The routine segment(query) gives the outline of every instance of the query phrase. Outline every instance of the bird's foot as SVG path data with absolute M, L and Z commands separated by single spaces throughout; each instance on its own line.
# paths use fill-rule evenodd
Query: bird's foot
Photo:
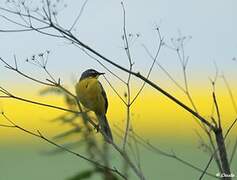
M 98 134 L 100 127 L 99 129 L 99 124 L 97 125 L 95 125 L 95 129 Z

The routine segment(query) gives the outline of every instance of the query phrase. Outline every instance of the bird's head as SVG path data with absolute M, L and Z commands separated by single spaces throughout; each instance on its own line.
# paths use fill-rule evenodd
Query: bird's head
M 80 81 L 86 78 L 97 78 L 101 75 L 105 74 L 106 73 L 101 73 L 93 69 L 89 69 L 85 71 L 84 71 L 81 76 L 80 79 Z

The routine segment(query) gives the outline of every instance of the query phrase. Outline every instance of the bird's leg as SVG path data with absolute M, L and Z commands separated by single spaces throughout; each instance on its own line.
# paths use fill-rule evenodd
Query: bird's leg
M 101 126 L 101 121 L 99 120 L 97 125 L 95 127 L 97 134 L 100 130 Z
M 98 133 L 100 131 L 101 125 L 100 120 L 97 125 L 95 127 L 96 132 Z
M 99 132 L 100 128 L 100 123 L 96 125 L 94 126 L 96 127 L 94 127 L 97 133 Z

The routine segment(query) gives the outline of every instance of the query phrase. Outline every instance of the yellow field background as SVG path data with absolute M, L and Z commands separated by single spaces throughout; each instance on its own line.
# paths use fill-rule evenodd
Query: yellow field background
M 190 140 L 196 140 L 197 137 L 195 131 L 197 130 L 202 133 L 202 132 L 192 116 L 183 109 L 169 100 L 158 92 L 147 85 L 144 90 L 131 108 L 131 115 L 133 127 L 136 132 L 147 139 L 166 140 L 164 141 L 178 138 Z M 0 102 L 1 109 L 14 121 L 21 126 L 27 129 L 35 131 L 39 130 L 49 137 L 70 129 L 70 126 L 64 124 L 51 122 L 49 121 L 64 113 L 63 111 L 24 102 L 12 99 L 1 99 Z M 122 128 L 125 128 L 126 108 L 117 96 L 106 86 L 109 102 L 109 107 L 107 115 L 112 128 L 116 125 Z M 25 98 L 40 102 L 67 108 L 61 97 L 55 95 L 41 96 L 37 95 L 41 88 L 34 88 L 30 90 L 24 87 L 13 88 L 14 90 L 14 94 Z M 196 87 L 194 91 L 192 91 L 194 101 L 196 104 L 200 113 L 209 120 L 213 105 L 211 88 L 201 88 Z M 217 98 L 221 114 L 223 127 L 226 128 L 229 126 L 236 116 L 229 97 L 225 87 L 217 89 Z M 1 128 L 0 135 L 1 133 L 0 140 L 7 143 L 18 143 L 22 141 L 31 142 L 32 138 L 16 129 L 8 128 Z M 185 103 L 190 106 L 190 104 L 185 96 L 178 90 L 173 89 L 169 91 Z M 7 122 L 1 117 L 1 124 L 7 124 Z M 236 136 L 236 128 L 234 128 L 232 134 Z M 136 87 L 134 91 L 136 93 Z

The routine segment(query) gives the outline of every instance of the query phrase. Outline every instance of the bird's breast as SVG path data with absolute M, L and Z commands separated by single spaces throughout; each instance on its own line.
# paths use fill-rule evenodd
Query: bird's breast
M 101 88 L 100 88 L 98 80 L 94 78 L 90 78 L 82 80 L 76 84 L 76 94 L 83 106 L 97 113 L 99 113 L 105 110 L 103 110 L 104 104 L 103 100 L 101 96 Z

